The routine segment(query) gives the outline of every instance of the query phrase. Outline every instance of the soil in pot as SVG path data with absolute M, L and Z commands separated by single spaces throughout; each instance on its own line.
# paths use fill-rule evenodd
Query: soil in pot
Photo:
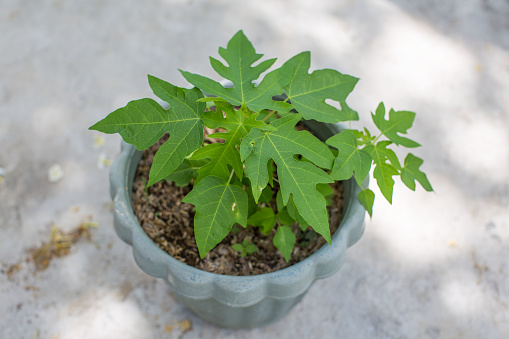
M 303 260 L 315 252 L 326 243 L 325 239 L 308 227 L 304 233 L 297 223 L 291 226 L 297 239 L 289 264 L 282 255 L 272 243 L 275 230 L 267 236 L 263 235 L 257 227 L 249 226 L 245 229 L 240 226 L 234 226 L 234 230 L 219 244 L 207 254 L 204 260 L 200 258 L 194 235 L 194 206 L 180 201 L 192 188 L 192 184 L 184 187 L 178 187 L 172 182 L 164 180 L 146 188 L 147 181 L 151 165 L 155 154 L 162 143 L 167 140 L 168 135 L 164 135 L 160 141 L 150 148 L 144 151 L 135 176 L 133 187 L 133 204 L 134 212 L 141 226 L 155 244 L 176 259 L 186 264 L 211 273 L 236 276 L 254 275 L 267 273 L 279 270 Z M 333 191 L 332 204 L 328 207 L 331 235 L 337 230 L 341 220 L 343 201 L 343 186 L 341 182 L 331 184 Z M 232 245 L 238 243 L 242 243 L 246 238 L 258 248 L 255 253 L 242 257 L 240 252 L 233 250 Z M 221 140 L 212 140 L 213 143 Z

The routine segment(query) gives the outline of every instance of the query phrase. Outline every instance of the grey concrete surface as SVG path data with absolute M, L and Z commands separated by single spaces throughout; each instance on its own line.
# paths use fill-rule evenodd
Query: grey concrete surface
M 126 1 L 0 0 L 0 166 L 3 180 L 0 193 L 0 338 L 461 338 L 506 338 L 509 334 L 509 60 L 509 2 L 505 0 L 407 1 L 393 0 L 195 1 L 183 0 Z M 424 145 L 414 152 L 425 160 L 424 168 L 437 193 L 429 194 L 419 187 L 415 193 L 396 183 L 393 206 L 378 198 L 364 237 L 350 251 L 346 264 L 337 275 L 316 283 L 302 302 L 284 320 L 264 328 L 236 331 L 217 328 L 200 320 L 171 298 L 163 282 L 147 276 L 136 267 L 129 248 L 115 236 L 109 209 L 108 169 L 97 165 L 100 157 L 111 159 L 119 153 L 119 136 L 106 136 L 103 147 L 93 147 L 97 135 L 86 128 L 131 99 L 152 96 L 145 77 L 150 73 L 179 85 L 186 85 L 176 68 L 214 76 L 207 60 L 241 27 L 260 53 L 284 60 L 305 49 L 312 52 L 312 69 L 331 68 L 362 78 L 348 102 L 361 113 L 361 122 L 369 124 L 369 114 L 382 99 L 390 107 L 418 112 L 411 136 Z M 69 255 L 52 261 L 46 271 L 36 271 L 27 251 L 47 240 L 54 224 L 66 231 L 80 224 L 89 215 L 98 225 L 91 242 L 83 241 L 73 246 Z M 65 175 L 55 183 L 48 180 L 48 169 L 58 163 Z M 15 263 L 21 263 L 19 272 L 8 272 Z M 190 321 L 192 329 L 183 332 L 185 321 Z

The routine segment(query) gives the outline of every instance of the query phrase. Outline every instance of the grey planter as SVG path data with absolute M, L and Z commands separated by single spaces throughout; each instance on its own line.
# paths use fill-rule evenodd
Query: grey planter
M 337 272 L 345 261 L 347 248 L 359 240 L 364 230 L 365 211 L 356 198 L 360 189 L 353 179 L 345 182 L 344 192 L 346 200 L 344 217 L 339 228 L 332 237 L 332 246 L 326 245 L 302 262 L 276 272 L 252 276 L 228 276 L 209 273 L 184 264 L 173 258 L 155 245 L 142 229 L 133 213 L 131 204 L 132 186 L 135 172 L 142 153 L 133 146 L 122 142 L 121 153 L 112 166 L 110 177 L 110 190 L 113 201 L 114 224 L 117 234 L 123 241 L 132 246 L 135 260 L 139 267 L 149 275 L 166 280 L 174 296 L 182 303 L 203 319 L 219 326 L 233 328 L 248 328 L 266 325 L 283 317 L 300 301 L 315 280 L 328 277 Z M 338 131 L 336 125 L 327 125 L 308 122 L 309 127 L 321 138 L 325 139 Z

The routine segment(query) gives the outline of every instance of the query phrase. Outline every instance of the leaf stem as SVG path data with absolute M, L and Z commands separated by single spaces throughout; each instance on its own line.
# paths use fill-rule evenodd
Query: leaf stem
M 372 144 L 375 144 L 378 139 L 383 135 L 383 133 L 379 133 L 381 134 L 377 136 L 372 142 Z
M 267 116 L 262 119 L 262 122 L 264 122 L 277 111 L 274 110 L 270 112 Z
M 234 172 L 233 168 L 230 175 L 230 176 L 227 182 L 230 183 L 231 180 L 233 176 Z

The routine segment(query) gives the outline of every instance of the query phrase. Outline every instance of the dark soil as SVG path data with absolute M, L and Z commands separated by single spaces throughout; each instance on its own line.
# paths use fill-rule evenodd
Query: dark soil
M 180 201 L 192 189 L 192 185 L 181 187 L 176 186 L 173 182 L 161 181 L 148 188 L 145 187 L 149 175 L 149 171 L 155 154 L 160 145 L 167 139 L 166 135 L 155 145 L 144 152 L 136 173 L 133 188 L 133 201 L 134 211 L 143 229 L 156 245 L 178 260 L 188 265 L 213 273 L 236 276 L 254 275 L 272 272 L 300 262 L 315 252 L 326 243 L 325 239 L 309 228 L 303 233 L 297 223 L 291 226 L 297 239 L 289 264 L 285 261 L 282 255 L 272 243 L 275 230 L 268 236 L 263 235 L 257 227 L 249 226 L 245 229 L 240 226 L 234 226 L 239 232 L 231 232 L 224 240 L 208 253 L 204 259 L 200 258 L 194 235 L 194 206 Z M 343 187 L 341 181 L 330 185 L 334 189 L 333 204 L 328 207 L 331 235 L 337 230 L 341 219 L 343 200 Z M 232 244 L 241 243 L 246 238 L 258 248 L 256 252 L 242 258 L 241 253 L 232 249 Z

